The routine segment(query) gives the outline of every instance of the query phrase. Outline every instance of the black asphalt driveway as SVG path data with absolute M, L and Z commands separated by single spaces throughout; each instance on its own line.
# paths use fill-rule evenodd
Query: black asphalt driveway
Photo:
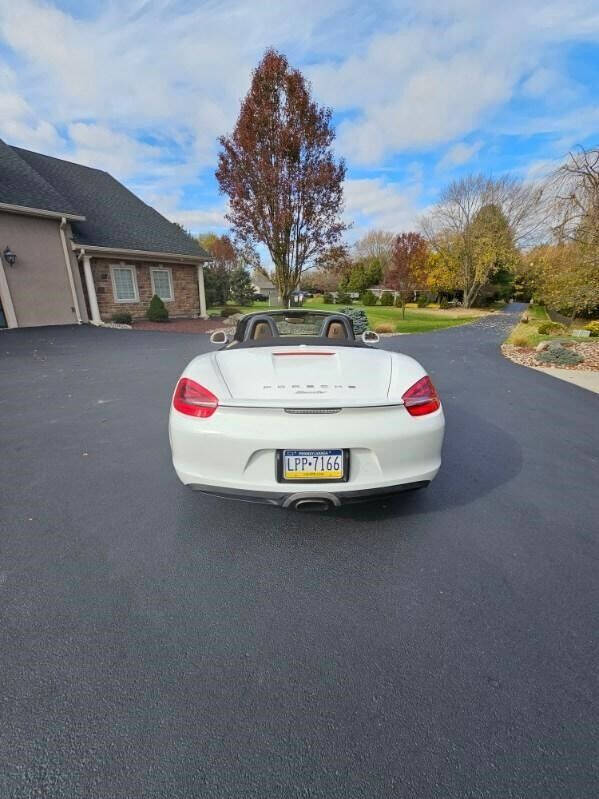
M 361 797 L 590 799 L 599 795 L 599 740 L 597 683 L 599 482 L 599 396 L 502 359 L 498 347 L 513 319 L 506 314 L 470 326 L 389 340 L 387 345 L 414 355 L 428 368 L 442 395 L 448 419 L 443 471 L 429 489 L 391 501 L 324 514 L 303 514 L 209 498 L 187 491 L 178 482 L 170 465 L 166 427 L 169 394 L 189 357 L 209 347 L 204 336 L 57 327 L 0 333 L 0 797 L 154 798 L 233 797 L 264 799 Z

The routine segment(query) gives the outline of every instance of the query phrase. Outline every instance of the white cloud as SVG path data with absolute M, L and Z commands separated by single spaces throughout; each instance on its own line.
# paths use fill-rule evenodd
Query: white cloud
M 398 20 L 386 26 L 387 33 L 371 37 L 364 48 L 340 61 L 315 65 L 310 72 L 318 93 L 330 104 L 353 114 L 340 125 L 338 149 L 355 162 L 368 165 L 378 163 L 397 151 L 431 148 L 466 134 L 483 124 L 519 91 L 521 81 L 537 67 L 546 48 L 570 38 L 599 38 L 599 22 L 596 1 L 580 0 L 568 4 L 526 0 L 506 11 L 505 6 L 465 1 L 439 3 L 431 2 L 403 4 Z M 542 73 L 531 79 L 528 91 L 540 90 L 550 75 Z
M 394 232 L 413 229 L 421 212 L 418 201 L 421 188 L 416 183 L 408 184 L 386 181 L 381 178 L 366 178 L 364 179 L 349 179 L 345 181 L 345 215 L 347 220 L 354 223 L 351 238 L 358 239 L 366 229 L 374 227 Z
M 223 229 L 227 227 L 227 223 L 225 219 L 226 208 L 222 208 L 163 211 L 164 215 L 173 220 L 178 222 L 186 228 L 193 232 L 201 232 L 207 229 Z
M 54 126 L 41 118 L 19 92 L 17 77 L 14 71 L 7 67 L 0 64 L 0 137 L 33 149 L 55 148 L 59 142 L 59 136 Z
M 478 141 L 470 144 L 459 142 L 451 146 L 440 160 L 437 167 L 441 170 L 450 169 L 455 166 L 459 166 L 464 164 L 471 160 L 478 152 L 482 145 L 482 141 Z
M 595 0 L 524 0 L 511 7 L 474 0 L 400 0 L 396 2 L 335 0 L 297 4 L 295 0 L 280 0 L 276 3 L 244 3 L 239 0 L 186 4 L 169 0 L 98 1 L 95 13 L 75 17 L 45 0 L 0 0 L 0 40 L 18 65 L 18 71 L 0 63 L 0 136 L 10 142 L 104 168 L 129 184 L 145 198 L 192 228 L 222 223 L 223 208 L 215 205 L 212 185 L 202 201 L 203 179 L 214 168 L 218 135 L 231 130 L 253 68 L 268 45 L 279 47 L 311 78 L 317 99 L 344 113 L 335 149 L 351 163 L 385 167 L 385 159 L 402 152 L 449 147 L 439 164 L 444 168 L 466 163 L 477 151 L 459 140 L 485 125 L 521 133 L 551 132 L 564 143 L 597 129 L 597 113 L 592 107 L 559 109 L 545 117 L 508 119 L 504 111 L 511 97 L 543 98 L 549 93 L 561 102 L 574 102 L 577 88 L 562 79 L 551 61 L 551 47 L 577 40 L 598 41 L 599 13 Z M 399 183 L 379 179 L 347 181 L 347 214 L 394 230 L 411 226 L 419 201 L 418 180 L 408 177 Z M 191 203 L 185 189 L 195 187 Z M 189 204 L 198 210 L 176 210 Z
M 77 162 L 105 170 L 118 177 L 124 178 L 145 171 L 161 158 L 160 148 L 145 144 L 128 135 L 100 124 L 76 122 L 68 126 L 68 134 L 73 146 L 73 156 Z

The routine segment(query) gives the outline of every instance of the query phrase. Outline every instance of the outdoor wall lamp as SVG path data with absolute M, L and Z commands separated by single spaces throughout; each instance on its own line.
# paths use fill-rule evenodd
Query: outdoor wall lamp
M 16 262 L 17 258 L 16 254 L 11 250 L 8 245 L 3 252 L 3 256 L 6 261 L 10 266 L 14 266 L 15 262 Z

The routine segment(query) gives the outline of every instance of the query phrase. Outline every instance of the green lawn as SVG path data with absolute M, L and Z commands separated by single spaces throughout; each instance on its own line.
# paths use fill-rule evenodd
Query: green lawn
M 528 324 L 520 321 L 512 330 L 505 343 L 514 346 L 530 348 L 534 348 L 540 341 L 568 337 L 568 333 L 542 334 L 538 333 L 538 326 L 544 322 L 551 321 L 545 307 L 535 304 L 529 306 L 527 313 L 529 319 Z
M 365 307 L 359 303 L 354 303 L 351 307 L 364 309 L 367 314 L 371 328 L 375 328 L 378 324 L 384 323 L 391 324 L 396 332 L 409 333 L 427 332 L 468 323 L 474 321 L 485 313 L 478 310 L 466 310 L 462 309 L 442 310 L 432 305 L 425 309 L 420 309 L 413 305 L 407 305 L 404 320 L 400 308 L 385 306 L 375 306 Z M 322 303 L 316 297 L 305 302 L 304 308 L 311 308 L 333 312 L 339 311 L 342 306 Z M 257 302 L 252 305 L 238 308 L 243 313 L 270 308 L 267 302 Z M 207 309 L 212 313 L 217 313 L 221 307 Z

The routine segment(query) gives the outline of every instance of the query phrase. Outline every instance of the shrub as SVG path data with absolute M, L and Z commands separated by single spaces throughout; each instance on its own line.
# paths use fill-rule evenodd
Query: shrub
M 448 299 L 446 297 L 442 297 L 439 303 L 440 310 L 441 309 L 447 309 L 450 307 Z
M 591 336 L 599 336 L 599 321 L 592 321 L 586 325 L 584 329 L 588 330 L 591 332 Z
M 337 293 L 337 303 L 342 304 L 346 304 L 351 305 L 352 301 L 351 297 L 348 293 L 341 291 Z
M 425 295 L 419 294 L 417 300 L 417 307 L 420 308 L 425 308 L 428 306 L 429 302 L 428 297 Z
M 333 293 L 328 292 L 323 295 L 323 302 L 326 304 L 334 304 L 334 298 L 332 294 Z
M 401 294 L 398 293 L 395 298 L 394 305 L 396 307 L 403 307 L 403 300 Z
M 220 317 L 226 318 L 235 314 L 241 313 L 239 308 L 235 306 L 224 306 L 220 313 Z
M 538 362 L 565 366 L 566 365 L 575 365 L 584 361 L 584 358 L 576 352 L 558 345 L 549 347 L 547 349 L 537 353 L 536 358 Z
M 512 341 L 513 346 L 522 348 L 523 347 L 528 347 L 529 345 L 528 339 L 524 336 L 516 336 Z
M 230 277 L 230 295 L 232 300 L 239 305 L 252 305 L 254 300 L 254 291 L 251 278 L 249 272 L 243 267 L 238 267 L 231 272 Z
M 364 306 L 372 306 L 376 305 L 376 297 L 371 290 L 366 290 L 361 297 L 361 301 Z
M 394 298 L 392 292 L 382 292 L 380 304 L 383 306 L 393 306 L 394 302 Z
M 368 318 L 365 311 L 357 308 L 346 307 L 339 310 L 340 312 L 348 316 L 353 322 L 354 333 L 358 336 L 362 334 L 365 330 L 369 329 L 369 325 Z
M 539 334 L 546 335 L 557 334 L 565 332 L 565 328 L 561 323 L 551 322 L 544 322 L 539 325 L 538 330 Z
M 374 328 L 375 332 L 380 333 L 391 333 L 395 332 L 392 324 L 388 323 L 379 323 Z
M 113 322 L 119 324 L 123 324 L 132 325 L 132 317 L 131 313 L 125 312 L 118 312 L 113 314 L 111 318 Z
M 148 309 L 146 313 L 148 320 L 155 322 L 167 322 L 169 317 L 168 311 L 161 298 L 154 294 L 152 298 Z

